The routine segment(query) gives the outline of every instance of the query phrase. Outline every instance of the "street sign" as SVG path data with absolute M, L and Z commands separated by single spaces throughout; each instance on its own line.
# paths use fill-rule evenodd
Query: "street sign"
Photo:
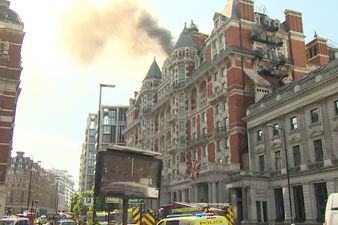
M 93 198 L 83 198 L 81 202 L 83 204 L 81 205 L 88 206 L 92 206 L 93 204 Z
M 105 200 L 106 203 L 122 203 L 122 199 L 118 198 L 110 197 L 106 197 Z M 145 199 L 130 199 L 129 202 L 129 204 L 145 204 Z

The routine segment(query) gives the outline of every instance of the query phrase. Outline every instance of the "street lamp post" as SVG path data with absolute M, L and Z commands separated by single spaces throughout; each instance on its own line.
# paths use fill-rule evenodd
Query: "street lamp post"
M 29 184 L 28 191 L 28 195 L 27 206 L 27 210 L 29 210 L 30 199 L 30 195 L 32 183 L 32 175 L 34 167 L 33 168 L 34 162 L 34 156 L 33 156 L 31 161 L 33 162 L 31 162 L 30 173 Z M 37 161 L 37 163 L 41 163 L 41 161 Z
M 98 129 L 97 134 L 98 134 L 96 150 L 98 150 L 100 149 L 99 144 L 100 146 L 100 133 L 101 125 L 100 127 L 101 119 L 101 102 L 102 88 L 105 87 L 110 88 L 114 88 L 115 86 L 116 85 L 106 84 L 100 84 L 99 101 L 99 107 L 97 125 L 98 123 Z M 94 185 L 94 189 L 93 208 L 93 224 L 95 224 L 96 212 L 96 198 L 98 195 L 99 190 L 96 184 L 97 182 L 98 163 L 98 154 L 96 154 L 95 159 L 95 170 Z
M 292 205 L 291 194 L 290 176 L 289 169 L 288 158 L 287 145 L 286 141 L 285 130 L 283 128 L 277 127 L 276 128 L 277 128 L 282 132 L 283 136 L 284 150 L 285 154 L 286 168 L 287 181 L 288 189 L 288 193 L 290 209 L 291 224 L 294 224 L 293 215 Z M 273 124 L 267 124 L 267 127 L 273 127 L 271 128 L 275 129 L 275 127 Z

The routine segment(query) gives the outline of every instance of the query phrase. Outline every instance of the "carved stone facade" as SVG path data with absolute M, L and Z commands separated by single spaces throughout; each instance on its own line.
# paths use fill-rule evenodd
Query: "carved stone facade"
M 270 196 L 261 196 L 258 185 L 249 185 L 252 194 L 250 197 L 252 202 L 262 202 L 266 200 L 267 208 L 262 210 L 262 214 L 267 213 L 268 222 L 278 219 L 283 219 L 290 222 L 290 210 L 286 175 L 286 160 L 288 162 L 289 167 L 293 216 L 296 221 L 312 224 L 316 222 L 323 222 L 326 198 L 331 193 L 338 192 L 338 67 L 338 60 L 334 60 L 318 69 L 267 96 L 256 104 L 250 106 L 247 111 L 248 116 L 243 119 L 247 122 L 249 140 L 250 170 L 254 173 L 259 173 L 260 177 L 255 179 L 265 183 Z M 250 210 L 253 219 L 257 219 L 257 206 L 251 203 Z M 277 201 L 283 202 L 283 213 L 277 216 L 279 208 Z M 277 191 L 282 190 L 283 195 L 279 197 Z M 285 147 L 287 151 L 288 161 L 285 157 Z M 283 138 L 285 133 L 285 146 Z

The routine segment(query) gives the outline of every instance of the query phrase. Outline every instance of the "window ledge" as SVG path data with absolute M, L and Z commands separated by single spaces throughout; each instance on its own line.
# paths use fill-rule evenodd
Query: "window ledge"
M 318 122 L 312 123 L 309 127 L 311 128 L 319 126 L 321 126 L 321 122 L 319 120 Z

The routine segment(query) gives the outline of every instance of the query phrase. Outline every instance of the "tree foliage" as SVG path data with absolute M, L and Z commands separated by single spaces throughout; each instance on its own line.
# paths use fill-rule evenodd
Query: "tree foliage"
M 86 191 L 75 194 L 74 194 L 72 199 L 71 202 L 69 211 L 74 212 L 77 216 L 78 217 L 84 216 L 87 212 L 88 211 L 90 211 L 89 206 L 84 206 L 81 201 L 85 198 L 89 198 L 93 197 L 93 195 L 92 191 Z
M 87 212 L 88 211 L 93 211 L 93 207 L 91 206 L 86 206 L 82 205 L 81 201 L 85 198 L 94 196 L 94 185 L 91 191 L 86 191 L 74 194 L 71 200 L 70 204 L 69 211 L 72 212 L 76 213 L 77 217 L 79 217 L 84 216 Z M 96 210 L 99 211 L 105 211 L 106 209 L 105 198 L 103 197 L 96 197 Z

